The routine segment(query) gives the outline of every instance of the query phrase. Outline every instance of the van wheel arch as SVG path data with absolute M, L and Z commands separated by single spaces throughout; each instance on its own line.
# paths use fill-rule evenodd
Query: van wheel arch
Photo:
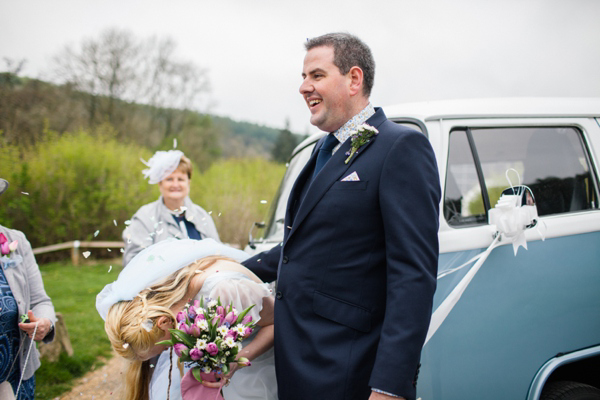
M 540 400 L 600 400 L 600 389 L 593 386 L 577 382 L 569 381 L 553 381 L 544 386 Z

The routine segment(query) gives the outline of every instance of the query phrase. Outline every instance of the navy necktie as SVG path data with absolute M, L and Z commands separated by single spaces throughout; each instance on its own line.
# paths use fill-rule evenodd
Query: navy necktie
M 313 180 L 325 164 L 332 156 L 332 151 L 339 142 L 337 138 L 331 133 L 327 135 L 327 136 L 323 144 L 320 148 L 317 157 L 316 165 L 314 171 L 313 176 Z

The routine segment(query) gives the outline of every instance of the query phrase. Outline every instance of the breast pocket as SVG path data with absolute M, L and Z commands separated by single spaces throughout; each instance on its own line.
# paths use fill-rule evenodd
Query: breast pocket
M 330 190 L 366 190 L 366 189 L 368 185 L 368 181 L 339 181 L 335 183 L 334 183 Z

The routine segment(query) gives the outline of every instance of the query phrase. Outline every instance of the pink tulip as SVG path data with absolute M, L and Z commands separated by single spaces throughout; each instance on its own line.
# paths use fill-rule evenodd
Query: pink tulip
M 189 351 L 188 347 L 181 343 L 178 343 L 174 345 L 174 351 L 178 357 L 181 357 L 181 355 L 186 353 L 186 351 Z
M 221 315 L 217 315 L 213 318 L 212 323 L 214 325 L 221 326 L 223 321 L 223 317 Z
M 232 312 L 229 312 L 225 317 L 225 318 L 224 322 L 229 324 L 229 325 L 233 324 L 236 320 L 237 319 L 236 315 Z
M 225 337 L 231 337 L 235 340 L 237 339 L 237 335 L 238 335 L 237 331 L 233 330 L 229 330 L 226 334 Z
M 251 315 L 247 315 L 243 318 L 242 323 L 242 324 L 246 325 L 252 322 L 252 317 Z
M 194 349 L 190 350 L 189 355 L 192 360 L 196 361 L 202 358 L 203 356 L 203 352 L 197 348 L 192 348 Z
M 223 316 L 225 316 L 225 310 L 223 306 L 218 306 L 216 311 L 218 315 Z
M 253 333 L 253 329 L 249 327 L 246 327 L 244 331 L 244 337 L 246 337 L 252 334 Z
M 211 356 L 215 356 L 218 352 L 219 350 L 217 345 L 213 342 L 209 343 L 208 343 L 206 347 L 206 350 Z
M 5 243 L 9 240 L 6 237 L 3 233 L 0 233 L 0 245 Z
M 13 242 L 9 244 L 9 247 L 10 251 L 14 251 L 16 250 L 18 246 L 18 242 L 16 240 L 14 241 Z
M 6 255 L 10 254 L 10 251 L 8 242 L 3 242 L 5 243 L 0 244 L 0 251 L 1 255 Z
M 187 321 L 186 320 L 186 313 L 184 311 L 180 311 L 177 315 L 176 318 L 177 322 Z

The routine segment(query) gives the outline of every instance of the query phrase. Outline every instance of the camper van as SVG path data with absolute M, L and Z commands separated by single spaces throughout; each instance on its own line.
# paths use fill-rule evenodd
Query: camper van
M 403 104 L 382 108 L 390 120 L 420 132 L 428 138 L 436 154 L 443 197 L 440 202 L 438 283 L 433 306 L 434 316 L 453 295 L 455 300 L 423 347 L 416 396 L 422 400 L 507 399 L 600 399 L 600 212 L 599 208 L 600 140 L 600 98 L 519 98 L 445 101 Z M 288 195 L 297 176 L 310 157 L 315 144 L 325 133 L 316 133 L 295 148 L 259 239 L 250 238 L 248 253 L 261 252 L 283 241 L 283 223 Z M 513 210 L 526 205 L 534 209 L 531 221 L 520 225 L 518 237 L 502 230 L 497 220 L 499 205 L 516 192 L 528 195 Z M 456 290 L 462 286 L 462 290 L 456 300 Z

